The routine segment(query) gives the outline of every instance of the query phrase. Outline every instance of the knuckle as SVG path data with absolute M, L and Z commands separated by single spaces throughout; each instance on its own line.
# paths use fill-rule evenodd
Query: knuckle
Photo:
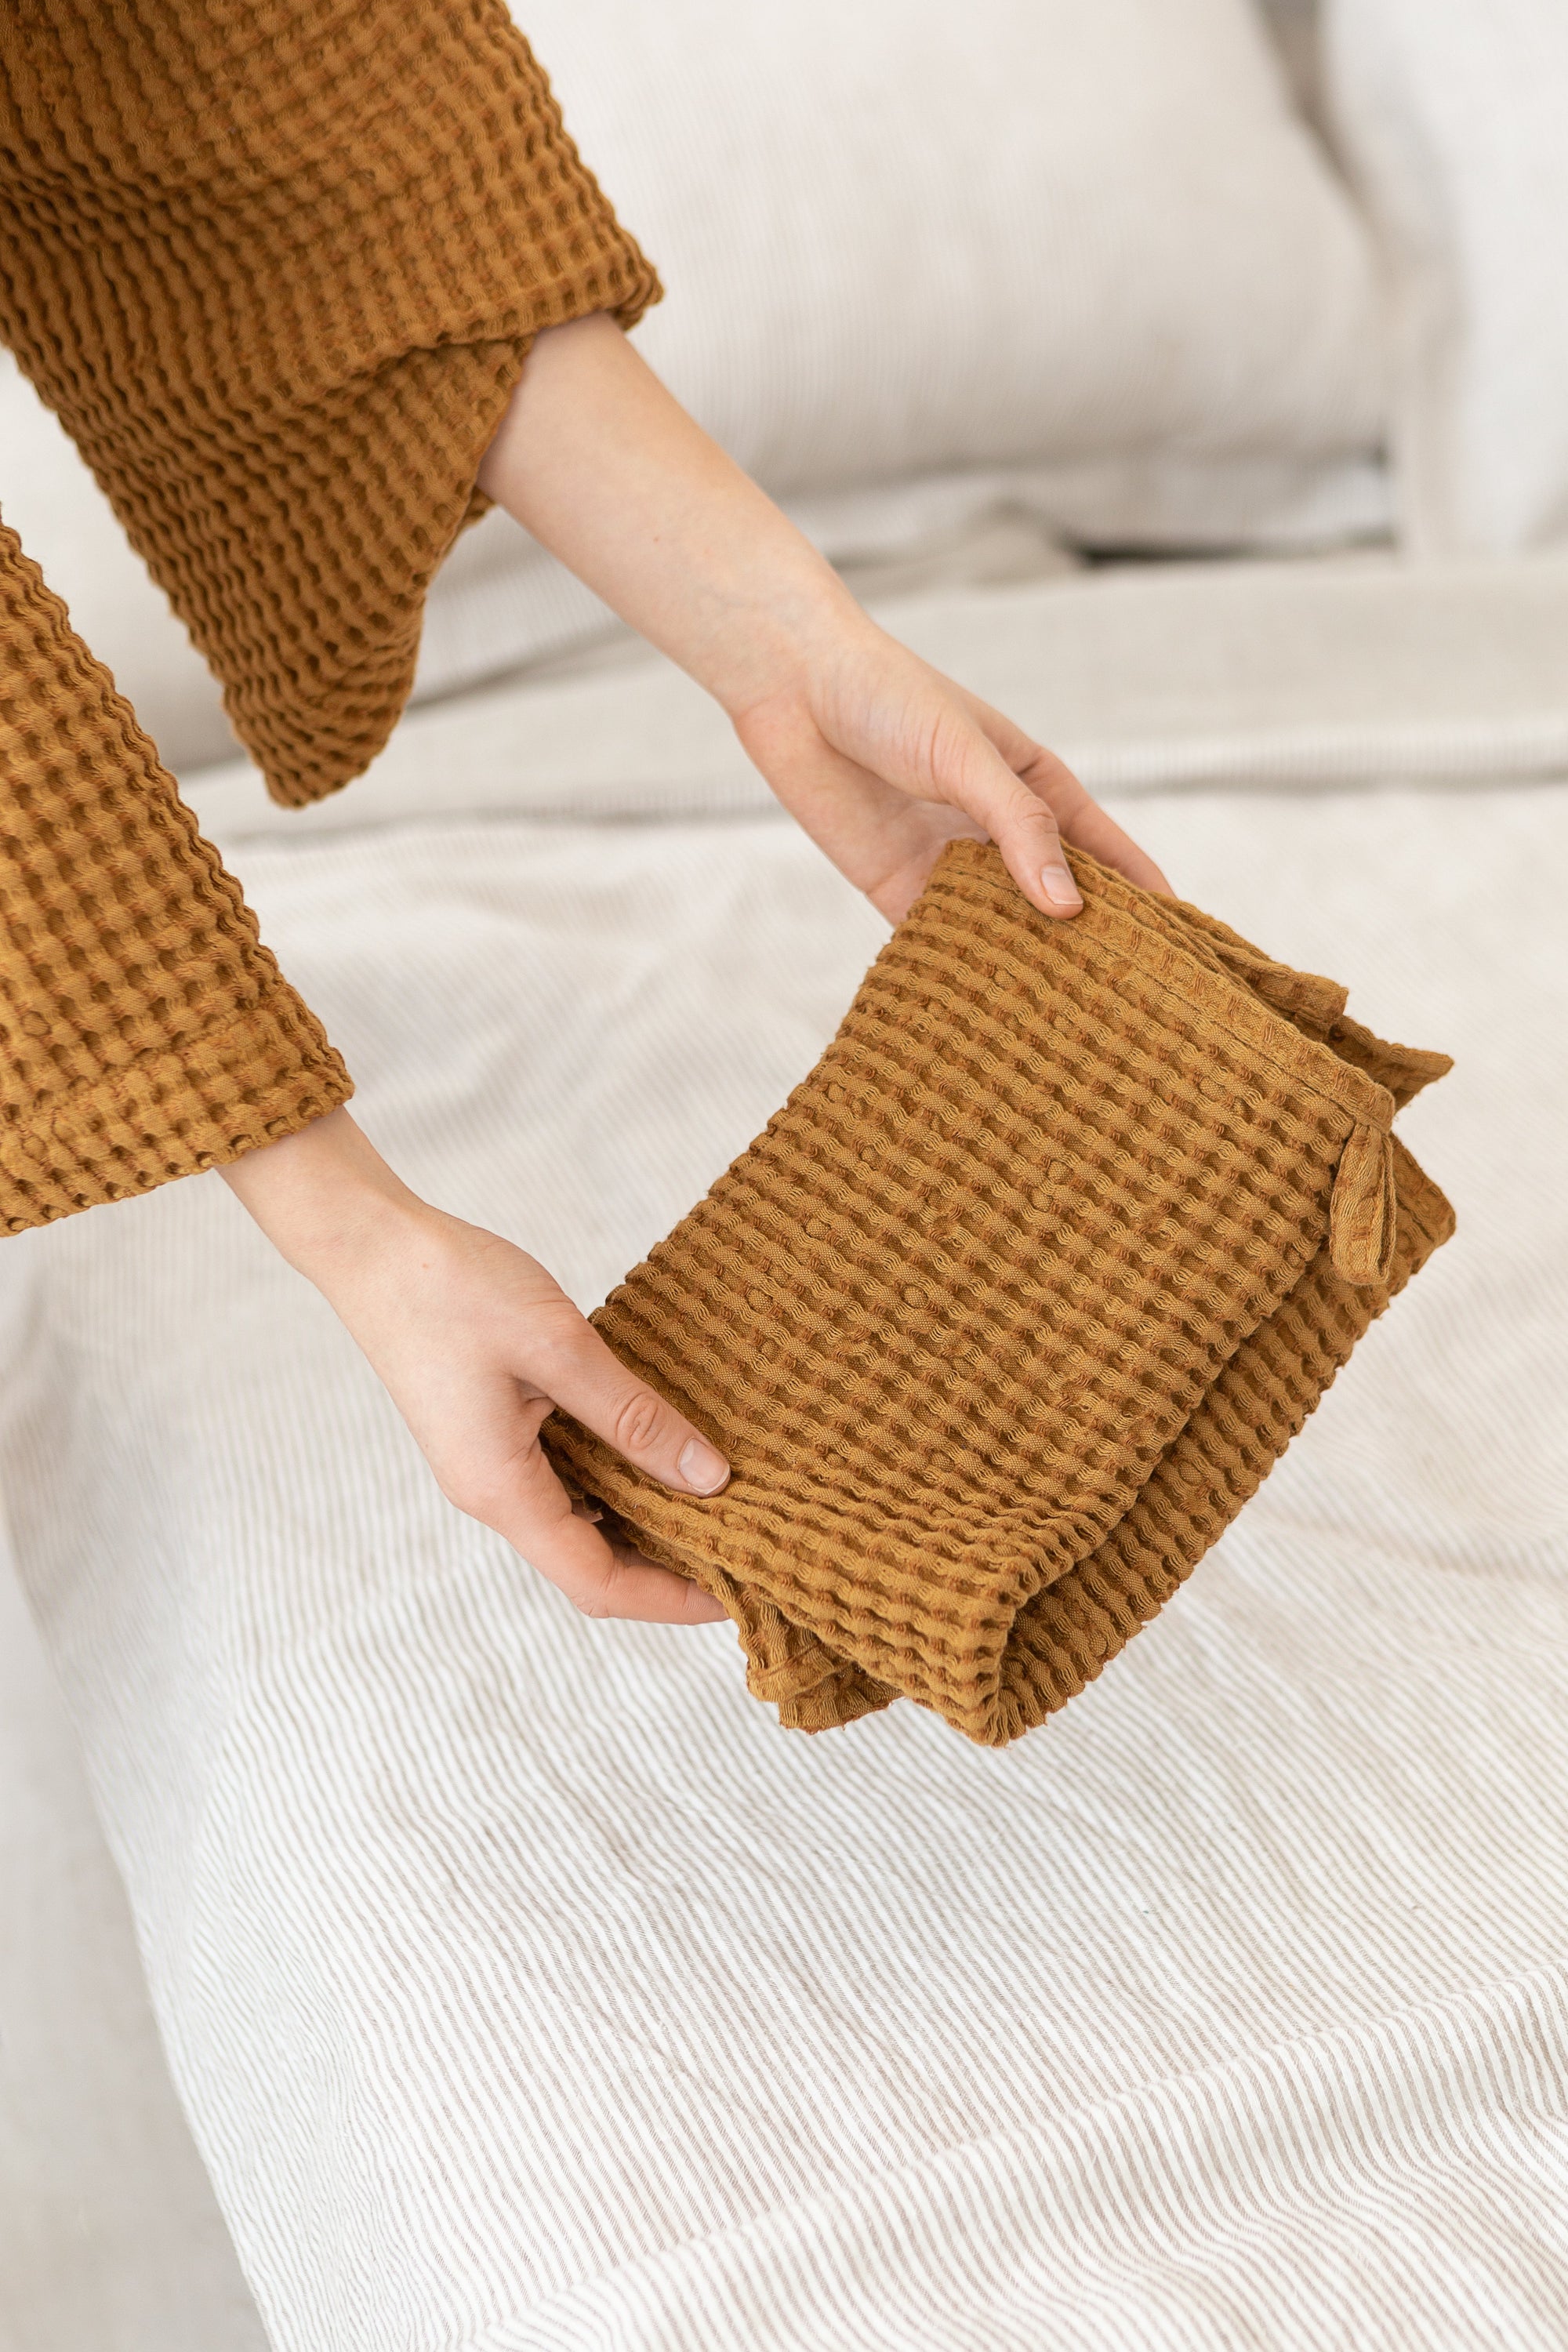
M 647 1390 L 638 1390 L 624 1400 L 614 1413 L 610 1433 L 612 1444 L 631 1459 L 653 1446 L 660 1434 L 667 1410 L 661 1401 Z
M 1023 746 L 1021 756 L 1012 762 L 1020 781 L 1038 796 L 1046 786 L 1058 786 L 1070 779 L 1070 772 L 1054 753 L 1043 745 L 1029 741 Z
M 1058 836 L 1059 829 L 1055 814 L 1049 807 L 1024 786 L 1019 792 L 1015 806 L 1016 817 L 1020 824 L 1044 838 L 1054 839 Z
M 482 1459 L 437 1470 L 437 1482 L 444 1496 L 457 1509 L 499 1531 L 516 1519 L 520 1507 L 538 1506 L 536 1465 L 542 1459 L 531 1452 L 500 1459 Z
M 529 1370 L 550 1395 L 580 1370 L 584 1359 L 584 1335 L 589 1327 L 571 1309 L 564 1313 L 552 1312 L 537 1318 L 529 1351 Z
M 551 1580 L 581 1617 L 600 1622 L 615 1615 L 611 1595 L 612 1576 L 607 1563 L 598 1564 L 574 1557 L 570 1563 L 559 1562 L 550 1571 Z
M 488 1524 L 490 1517 L 487 1497 L 472 1481 L 463 1478 L 442 1478 L 437 1480 L 440 1490 L 447 1503 L 465 1515 Z
M 502 1504 L 501 1489 L 498 1482 L 481 1474 L 460 1472 L 453 1475 L 438 1475 L 437 1482 L 446 1499 L 461 1512 L 487 1525 L 493 1525 Z

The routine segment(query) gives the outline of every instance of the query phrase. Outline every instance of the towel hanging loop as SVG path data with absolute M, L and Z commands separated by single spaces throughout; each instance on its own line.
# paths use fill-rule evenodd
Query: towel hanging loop
M 1342 1150 L 1331 1192 L 1330 1221 L 1330 1255 L 1335 1271 L 1348 1283 L 1359 1286 L 1386 1283 L 1393 1272 L 1397 1221 L 1397 1205 L 1391 1132 L 1385 1128 L 1363 1119 L 1353 1129 Z

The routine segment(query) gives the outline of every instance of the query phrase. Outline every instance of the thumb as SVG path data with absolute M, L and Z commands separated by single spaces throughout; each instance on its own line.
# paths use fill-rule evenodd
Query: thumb
M 1049 806 L 1013 771 L 979 729 L 965 726 L 939 745 L 932 766 L 942 795 L 982 825 L 996 845 L 1013 878 L 1032 905 L 1053 919 L 1070 917 L 1081 911 L 1082 898 L 1066 857 L 1058 824 Z
M 634 1465 L 676 1491 L 707 1496 L 720 1492 L 728 1482 L 731 1468 L 721 1454 L 671 1404 L 623 1364 L 586 1319 L 578 1318 L 572 1332 L 552 1349 L 548 1373 L 552 1400 Z

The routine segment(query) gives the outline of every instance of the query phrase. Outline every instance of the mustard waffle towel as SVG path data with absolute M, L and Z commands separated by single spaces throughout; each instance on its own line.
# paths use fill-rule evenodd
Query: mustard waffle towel
M 652 1557 L 699 1580 L 738 1624 L 752 1690 L 795 1728 L 825 1729 L 907 1695 L 984 1744 L 1006 1743 L 1075 1695 L 1160 1607 L 1260 1483 L 1375 1316 L 1453 1228 L 1450 1208 L 1389 1131 L 1395 1107 L 1449 1066 L 1446 1056 L 1386 1045 L 1344 1016 L 1344 991 L 1276 963 L 1198 910 L 1142 892 L 1074 852 L 1083 915 L 1054 924 L 1027 907 L 990 845 L 951 845 L 917 907 L 878 959 L 829 1049 L 766 1130 L 593 1318 L 617 1354 L 712 1433 L 734 1465 L 730 1487 L 713 1499 L 671 1496 L 563 1415 L 544 1431 L 555 1463 Z

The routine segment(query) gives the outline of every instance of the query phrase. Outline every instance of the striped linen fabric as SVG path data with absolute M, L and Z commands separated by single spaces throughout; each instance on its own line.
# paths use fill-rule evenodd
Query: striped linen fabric
M 171 2066 L 278 2352 L 726 2352 L 861 2345 L 881 2352 L 1558 2352 L 1568 2330 L 1568 1886 L 1561 1825 L 1568 1807 L 1568 1242 L 1560 1046 L 1568 1004 L 1556 881 L 1568 854 L 1568 786 L 1478 793 L 1149 800 L 1136 825 L 1192 894 L 1308 968 L 1334 970 L 1400 1034 L 1442 1038 L 1458 1066 L 1403 1123 L 1458 1206 L 1461 1232 L 1353 1360 L 1292 1453 L 1181 1595 L 1064 1717 L 1002 1753 L 973 1748 L 915 1708 L 898 1708 L 818 1740 L 783 1732 L 748 1698 L 731 1632 L 591 1625 L 439 1496 L 352 1343 L 207 1177 L 8 1243 L 0 1262 L 0 1465 L 23 1577 L 82 1732 L 98 1802 L 127 1883 Z M 248 845 L 238 868 L 267 936 L 343 1045 L 369 1130 L 423 1191 L 530 1245 L 588 1303 L 667 1227 L 811 1065 L 878 940 L 879 927 L 788 826 L 768 820 L 583 827 L 495 818 Z

